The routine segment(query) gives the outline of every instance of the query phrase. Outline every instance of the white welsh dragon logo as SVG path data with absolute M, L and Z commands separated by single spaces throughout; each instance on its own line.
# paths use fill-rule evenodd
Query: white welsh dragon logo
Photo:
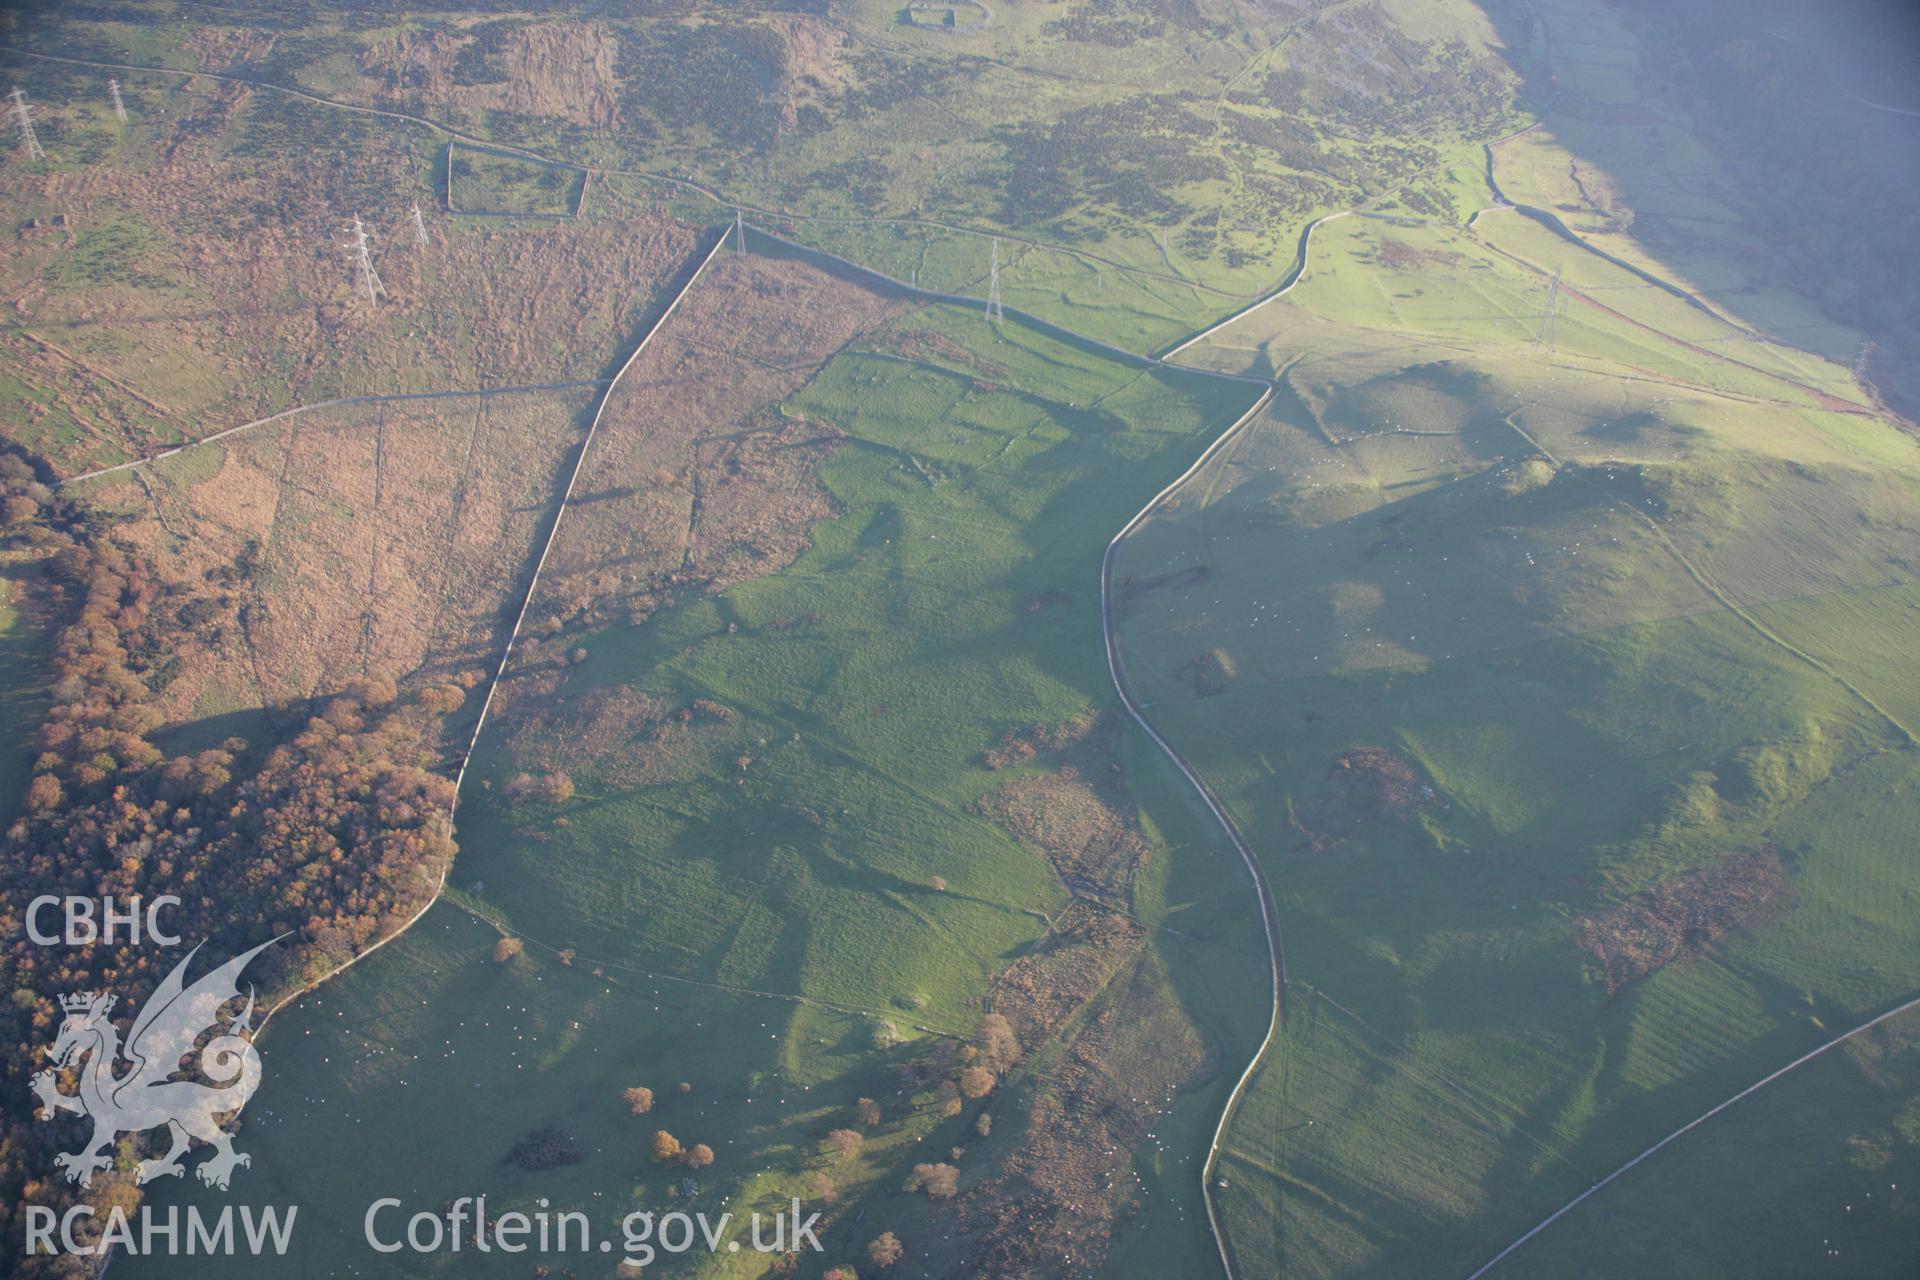
M 255 1005 L 250 987 L 244 1010 L 198 1052 L 199 1068 L 215 1085 L 171 1079 L 203 1034 L 217 1029 L 219 1009 L 239 996 L 238 974 L 270 942 L 243 953 L 186 987 L 184 974 L 198 947 L 174 968 L 133 1019 L 124 1048 L 109 1018 L 115 996 L 80 992 L 60 999 L 66 1016 L 50 1052 L 52 1066 L 33 1077 L 32 1086 L 42 1105 L 37 1118 L 46 1122 L 62 1111 L 84 1114 L 94 1122 L 91 1136 L 79 1152 L 57 1154 L 55 1162 L 72 1182 L 89 1187 L 94 1171 L 110 1167 L 117 1136 L 166 1126 L 172 1145 L 164 1157 L 139 1163 L 137 1182 L 184 1173 L 181 1161 L 194 1138 L 215 1148 L 215 1154 L 197 1167 L 196 1174 L 206 1184 L 226 1190 L 235 1167 L 250 1164 L 250 1157 L 233 1150 L 232 1139 L 215 1116 L 236 1116 L 258 1087 L 261 1071 L 259 1055 L 246 1037 Z M 77 1095 L 59 1092 L 54 1072 L 80 1063 Z M 122 1058 L 131 1065 L 125 1074 L 116 1076 L 115 1067 Z

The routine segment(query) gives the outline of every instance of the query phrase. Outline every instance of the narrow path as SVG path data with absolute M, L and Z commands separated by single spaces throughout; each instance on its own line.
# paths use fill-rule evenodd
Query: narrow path
M 210 434 L 131 461 L 76 474 L 55 481 L 56 488 L 141 467 L 205 445 L 318 410 L 343 406 L 443 399 L 484 398 L 507 395 L 580 389 L 609 385 L 606 378 L 538 384 L 522 384 L 459 390 L 356 395 L 304 404 Z
M 1916 997 L 1877 1016 L 1826 1042 L 1730 1097 L 1655 1143 L 1597 1182 L 1516 1239 L 1470 1275 L 1466 1280 L 1478 1280 L 1517 1250 L 1588 1199 L 1667 1146 L 1766 1086 L 1860 1034 L 1920 1006 L 1920 997 Z

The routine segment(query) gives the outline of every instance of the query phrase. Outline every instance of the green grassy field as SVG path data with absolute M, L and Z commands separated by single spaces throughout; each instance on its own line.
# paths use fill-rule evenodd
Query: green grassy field
M 1290 979 L 1287 1031 L 1230 1132 L 1221 1197 L 1240 1267 L 1250 1275 L 1461 1275 L 1649 1143 L 1805 1050 L 1920 989 L 1901 870 L 1914 827 L 1913 683 L 1896 657 L 1909 621 L 1920 455 L 1909 436 L 1841 404 L 1865 402 L 1847 369 L 1750 337 L 1720 358 L 1732 328 L 1509 211 L 1459 228 L 1351 217 L 1324 227 L 1301 285 L 1189 354 L 1213 367 L 1281 370 L 1276 404 L 1123 547 L 1118 571 L 1142 583 L 1120 626 L 1132 680 L 1173 741 L 1202 769 L 1263 855 L 1280 903 Z M 1576 940 L 1581 921 L 1740 850 L 1778 849 L 1788 886 L 1768 910 L 1705 950 L 1611 995 Z M 1335 757 L 1362 746 L 1391 748 L 1432 793 L 1399 819 L 1363 819 L 1328 845 L 1311 834 Z M 1605 1239 L 1628 1271 L 1640 1245 L 1596 1203 L 1585 1233 L 1543 1255 L 1564 1264 Z M 1823 1201 L 1786 1199 L 1769 1238 L 1807 1241 Z M 1687 1184 L 1685 1173 L 1657 1173 L 1659 1192 L 1631 1190 L 1636 1171 L 1611 1195 L 1649 1206 Z M 1830 1143 L 1778 1177 L 1840 1176 Z M 1552 271 L 1575 300 L 1541 336 Z M 1731 1147 L 1768 1140 L 1734 1112 L 1720 1120 Z M 1912 1248 L 1884 1233 L 1864 1256 L 1911 1262 Z
M 1581 1269 L 1656 1277 L 1729 1277 L 1784 1273 L 1889 1276 L 1912 1274 L 1916 1179 L 1920 1176 L 1920 1109 L 1915 1106 L 1916 1046 L 1911 1020 L 1895 1021 L 1787 1077 L 1716 1122 L 1681 1139 L 1641 1175 L 1599 1194 L 1502 1264 L 1502 1275 L 1545 1278 Z
M 509 216 L 570 217 L 577 211 L 585 180 L 584 172 L 559 166 L 543 165 L 478 148 L 452 146 L 447 154 L 454 213 L 482 216 Z
M 652 1121 L 721 1152 L 710 1183 L 736 1209 L 802 1194 L 824 1135 L 860 1094 L 882 1099 L 889 1115 L 859 1166 L 842 1170 L 841 1218 L 865 1208 L 922 1242 L 952 1225 L 897 1189 L 905 1166 L 957 1143 L 961 1124 L 909 1103 L 887 1071 L 940 1033 L 970 1035 L 987 978 L 1034 945 L 1068 896 L 1041 860 L 972 808 L 998 780 L 975 761 L 1010 731 L 1111 704 L 1099 642 L 1097 571 L 1106 537 L 1245 406 L 1245 385 L 1126 366 L 1012 323 L 992 329 L 973 311 L 937 305 L 909 312 L 911 329 L 948 340 L 947 356 L 903 360 L 875 333 L 832 360 L 782 411 L 836 423 L 848 436 L 821 476 L 840 510 L 791 569 L 581 639 L 588 653 L 561 690 L 559 712 L 612 687 L 678 704 L 702 696 L 736 710 L 738 719 L 689 741 L 660 781 L 625 787 L 581 771 L 576 796 L 561 805 L 507 808 L 495 800 L 520 764 L 503 734 L 482 741 L 462 808 L 455 897 L 406 938 L 287 1015 L 263 1043 L 298 1064 L 262 1094 L 255 1163 L 286 1171 L 272 1191 L 315 1206 L 314 1259 L 356 1238 L 365 1181 L 338 1176 L 365 1148 L 336 1118 L 350 1113 L 397 1150 L 452 1148 L 444 1164 L 412 1185 L 435 1204 L 455 1187 L 486 1179 L 526 1129 L 557 1123 L 600 1148 L 562 1177 L 525 1184 L 604 1217 L 663 1188 L 638 1146 Z M 1200 1027 L 1212 1068 L 1175 1098 L 1134 1162 L 1143 1188 L 1114 1265 L 1170 1265 L 1209 1249 L 1198 1201 L 1198 1161 L 1233 1064 L 1252 1050 L 1264 954 L 1231 856 L 1146 742 L 1128 737 L 1118 763 L 1156 849 L 1132 909 L 1155 933 L 1138 971 Z M 623 1117 L 619 1089 L 644 1082 L 664 1096 L 681 1077 L 695 1083 L 691 1104 L 672 1097 L 645 1123 Z M 461 905 L 496 920 L 529 947 L 504 973 L 484 961 L 496 932 L 468 922 Z M 1009 1082 L 992 1143 L 1020 1143 L 1019 1097 L 1046 1077 Z M 411 1072 L 435 1103 L 424 1110 L 393 1079 Z M 1037 618 L 1028 601 L 1051 591 L 1071 600 Z M 466 1100 L 468 1061 L 486 1105 Z M 722 1257 L 713 1274 L 758 1274 Z

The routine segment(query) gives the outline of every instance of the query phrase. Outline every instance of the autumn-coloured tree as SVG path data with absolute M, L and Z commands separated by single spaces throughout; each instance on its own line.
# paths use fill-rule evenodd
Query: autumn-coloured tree
M 51 773 L 43 773 L 35 776 L 28 787 L 26 799 L 29 808 L 34 811 L 44 813 L 58 808 L 63 797 L 63 792 L 58 780 Z
M 651 1141 L 651 1156 L 656 1162 L 665 1163 L 677 1160 L 683 1154 L 683 1147 L 679 1140 L 665 1130 L 658 1130 L 653 1135 Z
M 504 794 L 510 802 L 529 801 L 552 804 L 563 803 L 575 794 L 574 785 L 569 775 L 563 771 L 555 771 L 538 777 L 524 772 L 516 775 L 504 788 Z
M 955 1166 L 945 1163 L 922 1163 L 915 1165 L 903 1188 L 908 1192 L 923 1191 L 930 1199 L 939 1200 L 951 1199 L 957 1192 L 959 1172 Z
M 904 1255 L 904 1247 L 897 1237 L 890 1231 L 884 1233 L 869 1243 L 867 1250 L 869 1261 L 876 1267 L 883 1270 L 890 1268 Z
M 495 964 L 506 964 L 524 952 L 524 941 L 515 937 L 502 937 L 495 944 L 492 950 L 492 959 Z
M 807 1197 L 829 1203 L 836 1201 L 838 1197 L 838 1189 L 832 1178 L 822 1171 L 814 1171 L 806 1181 Z
M 880 1124 L 882 1117 L 881 1107 L 873 1098 L 863 1097 L 858 1099 L 855 1105 L 857 1121 L 860 1127 L 870 1129 Z
M 654 1103 L 654 1094 L 649 1088 L 635 1086 L 625 1089 L 622 1096 L 629 1109 L 630 1114 L 636 1116 L 643 1115 L 652 1110 Z
M 845 1163 L 858 1155 L 863 1146 L 864 1140 L 862 1135 L 856 1130 L 848 1128 L 839 1128 L 830 1131 L 825 1140 L 826 1149 L 836 1163 Z
M 996 1080 L 993 1072 L 984 1067 L 976 1065 L 964 1068 L 960 1075 L 958 1084 L 961 1094 L 968 1099 L 978 1099 L 984 1097 L 993 1090 Z
M 705 1144 L 696 1144 L 685 1151 L 684 1161 L 689 1168 L 704 1168 L 710 1166 L 714 1163 L 715 1156 L 713 1150 Z
M 421 705 L 436 714 L 447 715 L 459 709 L 465 703 L 465 692 L 456 684 L 438 684 L 422 690 L 418 696 Z
M 858 1280 L 857 1274 L 852 1267 L 843 1265 L 835 1267 L 824 1273 L 824 1280 Z
M 1008 1020 L 998 1013 L 987 1013 L 980 1021 L 975 1038 L 980 1063 L 997 1074 L 1004 1073 L 1018 1061 L 1020 1054 L 1018 1041 Z
M 680 1094 L 685 1095 L 691 1094 L 693 1087 L 690 1082 L 682 1081 L 677 1086 L 677 1090 Z
M 963 1109 L 963 1104 L 958 1086 L 953 1080 L 942 1080 L 936 1088 L 937 1107 L 942 1117 L 951 1118 L 960 1114 Z

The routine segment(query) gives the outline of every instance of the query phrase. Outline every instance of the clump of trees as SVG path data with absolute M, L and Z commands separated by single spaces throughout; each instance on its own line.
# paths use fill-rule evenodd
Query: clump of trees
M 216 955 L 230 955 L 283 934 L 293 935 L 253 965 L 263 1002 L 335 967 L 403 923 L 430 898 L 451 852 L 452 781 L 433 771 L 432 747 L 449 695 L 403 695 L 390 678 L 371 675 L 320 701 L 271 709 L 280 740 L 258 745 L 231 738 L 219 746 L 169 755 L 151 740 L 163 720 L 153 690 L 170 677 L 179 629 L 205 614 L 208 596 L 162 579 L 142 554 L 49 491 L 20 457 L 0 457 L 0 537 L 38 573 L 32 598 L 58 625 L 49 656 L 50 706 L 38 731 L 24 814 L 5 831 L 0 874 L 0 986 L 14 995 L 0 1005 L 0 1105 L 17 1116 L 33 1109 L 27 1082 L 61 1018 L 55 994 L 84 988 L 114 993 L 120 1010 L 135 1011 L 175 958 L 159 948 L 124 946 L 41 948 L 29 943 L 20 912 L 38 895 L 182 900 L 166 923 Z M 49 1203 L 52 1152 L 71 1143 L 69 1126 L 10 1126 L 0 1140 L 0 1204 L 16 1205 L 31 1178 L 40 1180 L 39 1203 Z M 219 581 L 239 580 L 251 569 L 243 560 Z
M 632 1087 L 624 1090 L 622 1097 L 629 1109 L 629 1113 L 634 1116 L 644 1115 L 652 1110 L 654 1105 L 653 1090 L 643 1087 Z
M 506 784 L 503 794 L 510 803 L 531 802 L 550 804 L 562 803 L 572 798 L 575 793 L 573 781 L 565 771 L 556 770 L 539 776 L 523 772 L 518 774 Z
M 715 1154 L 710 1146 L 703 1143 L 697 1143 L 690 1147 L 684 1147 L 679 1139 L 666 1130 L 655 1130 L 650 1143 L 650 1153 L 655 1162 L 664 1164 L 679 1163 L 695 1169 L 711 1166 L 715 1160 Z
M 583 1157 L 573 1140 L 561 1130 L 554 1128 L 542 1128 L 530 1133 L 509 1152 L 508 1161 L 525 1170 L 538 1171 L 579 1163 Z
M 917 1163 L 903 1186 L 906 1192 L 923 1192 L 930 1200 L 950 1200 L 958 1191 L 959 1170 L 951 1163 Z

